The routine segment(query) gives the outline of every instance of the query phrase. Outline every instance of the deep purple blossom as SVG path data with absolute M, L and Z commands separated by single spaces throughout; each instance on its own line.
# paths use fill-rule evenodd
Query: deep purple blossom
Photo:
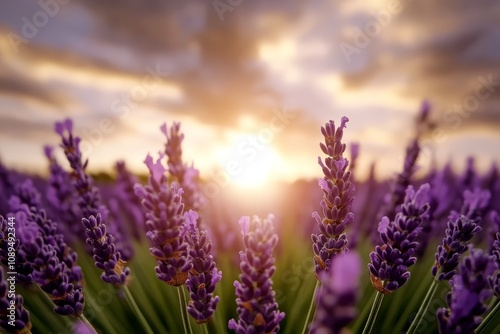
M 185 171 L 185 166 L 182 159 L 182 142 L 184 139 L 184 134 L 180 132 L 180 128 L 181 124 L 178 122 L 174 122 L 170 129 L 168 128 L 165 122 L 159 129 L 166 135 L 167 140 L 164 151 L 168 159 L 167 166 L 168 164 L 168 170 L 171 175 L 176 178 L 177 182 L 182 185 Z
M 470 255 L 464 258 L 461 263 L 459 272 L 450 282 L 452 287 L 451 291 L 447 296 L 447 300 L 448 308 L 440 308 L 437 312 L 438 325 L 440 334 L 457 333 L 473 333 L 482 320 L 481 316 L 487 309 L 486 301 L 492 296 L 492 290 L 489 288 L 487 279 L 494 269 L 494 264 L 490 256 L 479 249 L 471 249 Z
M 215 262 L 211 254 L 212 244 L 208 239 L 206 230 L 200 230 L 197 226 L 198 214 L 191 210 L 184 213 L 185 225 L 187 229 L 186 240 L 189 246 L 189 258 L 193 266 L 189 273 L 186 285 L 190 294 L 190 300 L 187 309 L 189 314 L 195 319 L 197 323 L 204 323 L 210 320 L 214 312 L 219 301 L 219 297 L 214 295 L 216 284 L 222 279 L 222 272 L 218 271 L 216 267 Z
M 67 119 L 62 122 L 56 122 L 55 127 L 56 132 L 61 136 L 62 142 L 61 146 L 72 169 L 71 178 L 73 184 L 79 195 L 77 198 L 83 217 L 96 216 L 99 212 L 104 222 L 106 221 L 108 212 L 105 206 L 101 204 L 101 197 L 98 189 L 94 185 L 93 179 L 85 171 L 88 164 L 88 160 L 84 161 L 80 149 L 80 144 L 81 138 L 73 136 L 73 125 L 71 119 Z
M 147 186 L 136 184 L 135 189 L 136 194 L 142 199 L 142 204 L 146 211 L 146 236 L 150 239 L 152 246 L 149 251 L 157 260 L 157 265 L 155 269 L 158 278 L 174 286 L 179 286 L 183 285 L 188 277 L 188 273 L 192 266 L 188 258 L 188 245 L 185 239 L 184 216 L 183 217 L 184 206 L 182 199 L 182 189 L 179 188 L 177 183 L 168 184 L 165 174 L 165 169 L 161 163 L 163 157 L 162 153 L 155 163 L 150 155 L 146 157 L 145 162 L 150 172 Z
M 407 148 L 403 168 L 400 174 L 397 175 L 396 179 L 392 185 L 390 192 L 386 195 L 385 202 L 377 216 L 378 217 L 388 216 L 389 220 L 393 220 L 399 207 L 403 203 L 405 196 L 405 192 L 410 183 L 411 176 L 412 176 L 416 169 L 416 162 L 420 153 L 420 146 L 418 140 L 414 139 Z
M 33 268 L 26 259 L 24 253 L 19 251 L 20 247 L 20 242 L 18 237 L 13 242 L 9 241 L 8 236 L 9 229 L 16 229 L 16 225 L 14 225 L 14 220 L 11 220 L 10 226 L 8 219 L 16 219 L 12 216 L 7 218 L 7 219 L 0 215 L 0 256 L 1 262 L 7 269 L 9 264 L 8 263 L 9 253 L 15 252 L 15 271 L 17 272 L 16 281 L 24 285 L 29 285 L 33 283 L 33 278 L 32 276 Z
M 487 210 L 490 203 L 491 193 L 487 190 L 482 190 L 479 188 L 474 188 L 474 191 L 466 190 L 463 193 L 463 203 L 460 212 L 452 211 L 447 219 L 455 220 L 462 216 L 464 216 L 469 219 L 473 219 L 480 218 L 482 221 L 482 216 Z
M 76 272 L 70 269 L 80 269 L 73 263 L 74 268 L 70 268 L 58 257 L 58 245 L 54 243 L 54 239 L 47 237 L 41 227 L 35 222 L 33 213 L 27 213 L 21 210 L 17 212 L 15 217 L 18 228 L 17 232 L 20 242 L 20 247 L 19 251 L 32 269 L 31 277 L 34 283 L 38 284 L 43 291 L 48 295 L 55 305 L 54 311 L 61 315 L 69 315 L 77 317 L 82 314 L 84 306 L 84 299 L 80 282 L 70 282 Z
M 240 267 L 241 273 L 239 277 L 240 281 L 235 281 L 237 310 L 239 320 L 231 319 L 228 324 L 229 328 L 239 334 L 275 333 L 279 331 L 279 325 L 285 314 L 278 310 L 278 305 L 275 300 L 275 293 L 272 289 L 272 277 L 275 271 L 273 251 L 278 242 L 278 237 L 274 230 L 274 217 L 270 215 L 263 220 L 256 216 L 251 221 L 249 217 L 241 217 L 239 222 L 241 226 L 245 250 L 240 253 L 241 262 Z
M 460 257 L 467 249 L 467 245 L 476 233 L 477 234 L 482 229 L 478 224 L 480 218 L 472 219 L 463 216 L 455 220 L 448 221 L 448 227 L 445 232 L 445 236 L 442 241 L 442 244 L 438 246 L 435 256 L 435 263 L 432 270 L 432 275 L 438 280 L 450 280 L 455 275 L 457 266 L 458 266 Z
M 137 240 L 139 240 L 142 233 L 144 212 L 141 203 L 141 199 L 135 194 L 134 187 L 138 182 L 138 178 L 127 169 L 125 162 L 119 160 L 115 165 L 117 176 L 116 180 L 117 194 L 119 198 L 125 205 L 121 208 L 126 214 L 131 223 L 129 224 L 133 237 Z
M 401 211 L 397 213 L 395 219 L 391 222 L 388 217 L 383 217 L 379 225 L 378 231 L 384 244 L 380 246 L 376 246 L 375 251 L 370 253 L 370 257 L 371 261 L 368 265 L 370 272 L 370 277 L 373 285 L 376 289 L 385 294 L 391 293 L 405 284 L 411 275 L 408 268 L 416 262 L 415 252 L 418 245 L 417 238 L 422 229 L 421 225 L 429 219 L 428 210 L 429 212 L 429 195 L 430 187 L 428 184 L 424 184 L 415 192 L 412 186 L 408 186 L 405 197 L 404 202 L 401 206 Z
M 89 218 L 82 218 L 82 223 L 86 230 L 87 239 L 86 240 L 87 244 L 92 247 L 93 258 L 96 266 L 105 271 L 101 274 L 101 278 L 104 282 L 118 286 L 124 285 L 128 284 L 130 269 L 125 265 L 125 261 L 122 260 L 121 255 L 116 249 L 113 236 L 108 233 L 106 226 L 102 222 L 99 212 L 95 217 L 91 215 Z
M 10 286 L 15 284 L 15 280 L 14 276 L 6 277 L 3 267 L 0 266 L 0 327 L 3 328 L 6 332 L 23 334 L 26 333 L 30 333 L 32 326 L 29 313 L 23 306 L 23 299 L 21 295 L 14 295 L 11 291 Z
M 356 308 L 358 293 L 359 280 L 361 275 L 361 261 L 358 254 L 354 252 L 350 252 L 334 258 L 329 272 L 321 272 L 319 276 L 322 284 L 316 295 L 317 303 L 315 317 L 311 325 L 310 334 L 340 334 L 343 328 L 349 324 L 355 317 L 357 313 Z
M 49 169 L 50 173 L 46 195 L 48 201 L 51 206 L 51 212 L 57 215 L 58 219 L 68 230 L 65 234 L 65 238 L 72 238 L 71 241 L 76 237 L 83 237 L 84 233 L 83 225 L 73 223 L 81 218 L 81 210 L 77 204 L 76 191 L 71 182 L 71 176 L 59 163 L 53 153 L 53 147 L 49 146 L 45 146 L 44 149 L 45 155 L 49 161 Z
M 176 182 L 178 182 L 183 191 L 183 200 L 186 212 L 191 209 L 197 211 L 204 203 L 204 199 L 199 188 L 199 172 L 193 165 L 189 166 L 182 161 L 182 142 L 184 138 L 184 134 L 180 130 L 181 124 L 178 122 L 174 122 L 169 131 L 166 122 L 159 129 L 166 135 L 165 153 L 168 159 L 167 164 L 169 173 Z
M 118 245 L 128 245 L 128 241 L 123 234 L 119 231 L 118 226 L 112 226 L 118 222 L 112 220 L 109 216 L 109 211 L 106 206 L 102 204 L 101 196 L 98 188 L 94 185 L 94 181 L 91 176 L 85 172 L 89 160 L 84 161 L 80 149 L 80 137 L 73 137 L 73 126 L 71 120 L 67 119 L 63 122 L 57 122 L 55 126 L 55 130 L 62 137 L 62 142 L 61 146 L 63 149 L 72 169 L 71 178 L 74 186 L 78 193 L 77 202 L 81 210 L 82 215 L 86 219 L 93 215 L 94 219 L 99 213 L 101 221 L 100 223 L 105 229 L 109 228 L 108 233 L 115 232 L 113 239 L 118 241 L 115 246 L 116 252 L 120 253 L 120 260 L 128 260 L 123 256 L 128 253 L 122 250 Z
M 491 275 L 488 280 L 491 286 L 496 297 L 500 297 L 500 232 L 497 232 L 493 241 L 491 249 L 491 253 L 493 257 L 495 263 L 496 269 Z M 496 211 L 493 211 L 491 219 L 500 227 L 500 217 Z
M 347 238 L 345 232 L 345 227 L 354 220 L 354 216 L 351 210 L 353 199 L 354 185 L 350 182 L 351 172 L 347 170 L 349 161 L 342 156 L 347 146 L 341 142 L 344 130 L 348 121 L 348 117 L 343 117 L 340 125 L 337 129 L 333 121 L 328 122 L 321 129 L 326 143 L 319 143 L 322 150 L 327 156 L 324 162 L 318 157 L 318 162 L 321 167 L 325 177 L 319 180 L 319 185 L 323 192 L 323 198 L 321 203 L 323 218 L 315 211 L 313 215 L 319 227 L 320 233 L 312 235 L 313 247 L 315 266 L 315 275 L 317 276 L 320 272 L 329 270 L 330 262 L 335 255 L 344 253 L 347 249 Z
M 59 261 L 66 265 L 65 270 L 68 276 L 69 282 L 73 283 L 77 288 L 81 286 L 83 279 L 83 275 L 80 267 L 76 264 L 77 260 L 77 254 L 65 241 L 64 235 L 62 234 L 58 223 L 48 218 L 45 210 L 41 206 L 39 199 L 40 195 L 33 185 L 31 180 L 28 179 L 16 186 L 15 195 L 11 196 L 9 201 L 12 212 L 24 212 L 26 215 L 26 219 L 38 226 L 45 244 L 49 244 L 53 249 Z

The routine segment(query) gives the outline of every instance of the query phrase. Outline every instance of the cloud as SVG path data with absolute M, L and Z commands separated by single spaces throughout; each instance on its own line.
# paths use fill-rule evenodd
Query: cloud
M 135 143 L 134 148 L 149 147 L 154 151 L 162 139 L 156 128 L 164 121 L 181 120 L 193 134 L 186 139 L 193 147 L 192 156 L 208 155 L 206 166 L 218 163 L 214 156 L 237 144 L 230 141 L 240 135 L 256 135 L 268 125 L 275 109 L 287 108 L 298 116 L 268 145 L 280 153 L 280 169 L 297 168 L 303 176 L 321 172 L 316 167 L 320 126 L 330 119 L 338 120 L 345 114 L 351 118 L 345 140 L 356 140 L 372 150 L 366 156 L 403 152 L 420 102 L 425 97 L 433 104 L 433 118 L 443 123 L 446 133 L 466 134 L 470 128 L 499 127 L 500 115 L 497 107 L 500 97 L 500 87 L 467 116 L 461 115 L 460 127 L 451 127 L 442 119 L 448 111 L 474 93 L 480 76 L 486 77 L 491 74 L 500 82 L 498 70 L 500 28 L 497 23 L 500 4 L 486 1 L 472 4 L 464 0 L 456 2 L 401 1 L 402 12 L 391 16 L 388 24 L 348 61 L 339 47 L 341 42 L 355 44 L 356 31 L 363 31 L 369 21 L 376 21 L 380 12 L 387 9 L 386 1 L 318 2 L 286 1 L 243 1 L 221 16 L 210 1 L 171 2 L 155 0 L 143 1 L 125 0 L 118 6 L 106 2 L 75 0 L 59 8 L 59 12 L 16 52 L 4 37 L 11 33 L 22 35 L 24 17 L 31 21 L 34 13 L 43 9 L 35 2 L 27 4 L 8 3 L 0 14 L 0 111 L 2 134 L 16 143 L 14 128 L 37 138 L 50 138 L 50 123 L 65 116 L 73 116 L 82 133 L 98 128 L 101 119 L 110 119 L 116 129 L 106 135 L 104 149 L 122 142 Z M 154 89 L 144 90 L 144 79 L 152 69 L 159 69 L 159 80 Z M 36 118 L 11 117 L 8 113 L 15 111 L 33 115 L 38 112 Z M 105 160 L 106 154 L 97 149 L 96 156 Z M 144 98 L 129 98 L 140 93 L 146 91 Z

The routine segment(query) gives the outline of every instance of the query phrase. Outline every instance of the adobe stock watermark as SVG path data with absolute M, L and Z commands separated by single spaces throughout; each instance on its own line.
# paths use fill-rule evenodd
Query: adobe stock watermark
M 231 12 L 244 1 L 242 0 L 213 0 L 212 4 L 218 16 L 221 21 L 224 21 L 224 16 L 226 12 Z
M 436 313 L 439 308 L 443 307 L 447 307 L 447 296 L 450 290 L 448 289 L 443 289 L 437 297 L 436 297 L 430 302 L 426 313 L 422 315 L 417 333 L 425 333 L 429 326 L 436 323 Z M 418 312 L 414 312 L 409 315 L 408 321 L 409 327 L 412 324 Z
M 21 31 L 21 35 L 11 32 L 7 33 L 7 38 L 11 47 L 15 53 L 18 53 L 21 44 L 27 44 L 32 39 L 36 37 L 41 29 L 45 27 L 49 23 L 50 19 L 55 17 L 60 11 L 62 5 L 68 4 L 71 0 L 39 0 L 37 4 L 41 8 L 30 17 L 24 16 L 21 19 L 22 23 Z
M 281 277 L 281 281 L 285 286 L 285 290 L 293 292 L 297 291 L 302 287 L 306 280 L 314 278 L 314 260 L 312 255 L 306 257 L 298 264 L 294 264 L 283 273 Z M 284 291 L 280 289 L 276 289 L 276 300 L 279 304 L 284 303 L 287 299 L 287 295 Z
M 429 138 L 423 139 L 421 143 L 421 154 L 429 157 L 432 153 L 432 148 L 433 144 L 440 144 L 445 142 L 448 138 L 447 132 L 450 130 L 456 130 L 460 128 L 465 120 L 469 118 L 473 113 L 477 112 L 481 105 L 483 103 L 491 97 L 493 93 L 497 91 L 500 86 L 500 81 L 496 81 L 492 73 L 485 76 L 481 75 L 477 77 L 475 87 L 473 92 L 465 97 L 459 102 L 455 103 L 444 112 L 442 116 L 442 123 L 438 123 L 438 126 L 434 129 L 432 131 Z
M 244 173 L 245 167 L 249 164 L 254 163 L 261 153 L 263 154 L 267 146 L 275 140 L 276 135 L 283 131 L 285 127 L 291 123 L 298 115 L 288 111 L 284 108 L 282 109 L 272 109 L 273 116 L 265 127 L 261 128 L 259 132 L 254 136 L 247 137 L 236 145 L 236 149 L 224 166 L 224 168 L 219 170 L 214 174 L 210 176 L 208 182 L 203 185 L 203 194 L 205 198 L 212 199 L 218 196 L 223 189 L 230 185 L 232 178 L 240 176 Z
M 141 102 L 143 102 L 153 91 L 157 89 L 162 82 L 164 76 L 168 75 L 168 72 L 163 72 L 158 64 L 154 68 L 148 65 L 145 69 L 147 74 L 143 76 L 142 81 L 136 85 L 127 93 L 123 93 L 111 102 L 110 109 L 114 116 L 101 118 L 96 127 L 89 129 L 84 129 L 82 132 L 80 146 L 81 151 L 84 156 L 89 156 L 94 148 L 101 145 L 105 137 L 115 131 L 116 128 L 115 123 L 117 119 L 123 120 L 130 116 L 130 112 L 138 108 Z
M 373 19 L 365 23 L 362 29 L 358 27 L 353 28 L 353 43 L 341 42 L 339 45 L 341 51 L 348 63 L 352 61 L 351 57 L 355 54 L 360 54 L 361 50 L 369 46 L 372 40 L 380 35 L 383 29 L 389 25 L 394 15 L 398 14 L 404 9 L 401 0 L 391 0 L 385 9 L 371 12 Z M 404 2 L 409 2 L 412 0 L 407 0 Z

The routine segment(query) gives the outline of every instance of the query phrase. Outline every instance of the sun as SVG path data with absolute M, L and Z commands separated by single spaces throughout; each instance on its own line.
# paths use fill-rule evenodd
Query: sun
M 255 158 L 250 161 L 241 164 L 241 172 L 233 176 L 231 180 L 234 185 L 240 188 L 258 188 L 263 186 L 269 182 L 276 167 L 279 158 L 277 152 L 271 148 L 267 148 L 259 152 L 255 156 Z

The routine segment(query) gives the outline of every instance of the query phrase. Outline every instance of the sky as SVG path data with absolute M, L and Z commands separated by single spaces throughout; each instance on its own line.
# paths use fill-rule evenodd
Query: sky
M 110 170 L 116 160 L 122 159 L 136 172 L 145 173 L 144 157 L 163 149 L 165 139 L 159 128 L 164 123 L 181 122 L 185 138 L 183 144 L 184 159 L 200 170 L 202 178 L 247 185 L 259 184 L 269 180 L 286 181 L 320 176 L 321 170 L 317 164 L 322 125 L 330 120 L 339 123 L 342 116 L 350 118 L 344 137 L 347 144 L 360 143 L 358 172 L 361 179 L 375 160 L 379 177 L 389 177 L 401 169 L 404 150 L 415 134 L 414 122 L 424 100 L 430 102 L 433 127 L 423 137 L 424 154 L 418 163 L 426 169 L 432 160 L 442 164 L 451 159 L 460 169 L 469 155 L 475 156 L 477 165 L 484 170 L 498 157 L 500 108 L 500 3 L 496 1 L 396 1 L 266 1 L 262 0 L 178 1 L 127 0 L 116 2 L 66 0 L 4 1 L 0 5 L 0 159 L 8 167 L 46 174 L 47 163 L 43 155 L 43 144 L 58 145 L 58 138 L 53 129 L 54 122 L 70 117 L 74 121 L 76 134 L 83 138 L 82 148 L 91 171 Z

